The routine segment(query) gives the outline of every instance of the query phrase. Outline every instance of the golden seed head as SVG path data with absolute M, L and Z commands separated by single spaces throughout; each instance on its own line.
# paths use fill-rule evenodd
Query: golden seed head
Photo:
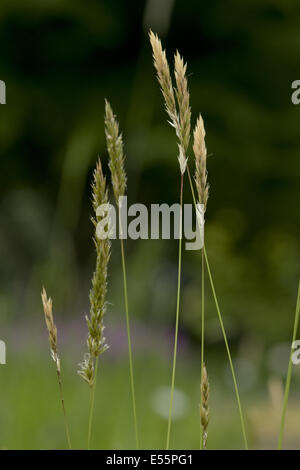
M 157 76 L 165 102 L 165 107 L 170 119 L 169 123 L 174 127 L 179 141 L 179 154 L 178 158 L 180 166 L 181 173 L 184 174 L 187 163 L 187 153 L 190 137 L 190 129 L 191 111 L 189 103 L 189 95 L 186 74 L 186 70 L 187 66 L 178 52 L 175 55 L 175 59 L 174 63 L 176 87 L 174 92 L 173 84 L 171 79 L 170 70 L 165 51 L 162 47 L 161 42 L 157 35 L 150 30 L 149 35 L 153 53 L 154 65 L 157 72 Z
M 183 147 L 185 155 L 186 155 L 188 148 L 190 138 L 191 118 L 191 109 L 189 104 L 190 100 L 187 81 L 186 74 L 187 65 L 177 50 L 175 57 L 175 61 L 174 59 L 175 67 L 176 93 L 177 100 L 179 109 L 180 125 L 180 136 L 181 144 Z
M 100 205 L 105 204 L 108 202 L 108 193 L 106 187 L 106 178 L 104 177 L 100 158 L 99 158 L 96 164 L 96 167 L 93 174 L 92 193 L 92 202 L 94 211 L 96 214 L 97 209 Z
M 204 363 L 203 365 L 202 377 L 201 384 L 201 408 L 200 412 L 201 424 L 203 431 L 203 446 L 205 450 L 207 443 L 207 439 L 208 433 L 207 433 L 209 421 L 209 382 L 206 367 Z
M 175 98 L 172 81 L 170 73 L 169 65 L 167 59 L 165 50 L 163 50 L 161 42 L 157 35 L 150 30 L 149 35 L 150 42 L 152 47 L 154 64 L 157 74 L 158 81 L 160 85 L 162 93 L 164 97 L 166 110 L 171 120 L 170 124 L 176 128 L 178 125 L 178 118 L 177 114 Z
M 122 135 L 119 131 L 119 126 L 110 104 L 106 99 L 105 101 L 105 129 L 107 148 L 109 155 L 109 167 L 111 172 L 112 182 L 114 194 L 117 204 L 119 203 L 119 198 L 125 195 L 127 179 L 124 166 L 124 162 L 125 158 L 123 148 L 123 142 Z
M 45 320 L 49 336 L 49 341 L 51 356 L 55 362 L 59 363 L 57 352 L 57 330 L 56 326 L 54 322 L 52 310 L 52 299 L 47 297 L 47 294 L 45 288 L 43 288 L 41 295 L 43 305 Z
M 195 173 L 195 179 L 198 195 L 199 202 L 204 205 L 204 209 L 206 209 L 209 192 L 209 186 L 207 180 L 207 169 L 206 165 L 207 157 L 207 151 L 205 141 L 205 132 L 204 123 L 201 114 L 200 114 L 197 120 L 196 125 L 194 131 L 194 135 L 193 152 L 194 150 L 196 168 Z

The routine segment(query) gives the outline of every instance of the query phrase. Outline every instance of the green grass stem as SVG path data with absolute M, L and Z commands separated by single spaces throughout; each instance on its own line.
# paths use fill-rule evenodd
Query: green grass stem
M 290 355 L 287 375 L 285 389 L 283 404 L 281 419 L 279 436 L 278 441 L 278 450 L 282 450 L 282 445 L 284 430 L 286 414 L 290 387 L 292 374 L 292 356 L 293 350 L 291 345 L 291 350 Z M 300 302 L 300 282 L 299 282 L 297 299 L 295 317 L 294 322 L 292 342 L 292 346 L 296 338 L 299 322 Z
M 90 403 L 89 412 L 88 433 L 88 438 L 87 447 L 89 451 L 90 449 L 91 439 L 94 410 L 95 395 L 97 378 L 98 370 L 98 357 L 97 356 L 95 364 L 94 377 L 94 381 L 90 388 Z
M 125 305 L 126 319 L 126 323 L 128 342 L 129 361 L 130 377 L 131 390 L 133 411 L 134 424 L 136 447 L 138 450 L 139 446 L 138 427 L 137 422 L 136 401 L 135 397 L 134 374 L 133 369 L 132 348 L 131 341 L 130 324 L 128 303 L 128 299 L 127 280 L 126 268 L 123 238 L 120 239 L 121 245 L 122 266 L 123 274 L 124 297 Z
M 209 277 L 211 287 L 216 308 L 224 340 L 229 362 L 233 380 L 236 397 L 238 405 L 243 437 L 245 449 L 248 449 L 248 444 L 245 425 L 242 409 L 238 387 L 234 368 L 231 355 L 226 333 L 218 301 L 211 272 L 207 255 L 206 249 L 204 244 L 203 250 L 205 261 Z M 187 164 L 187 169 L 191 190 L 194 204 L 196 210 L 196 200 L 194 191 L 193 184 L 188 165 Z
M 176 309 L 176 318 L 175 331 L 174 346 L 173 361 L 172 374 L 171 389 L 169 411 L 168 426 L 167 433 L 166 450 L 169 450 L 170 442 L 170 438 L 172 418 L 172 412 L 174 392 L 175 380 L 176 371 L 177 353 L 178 340 L 179 318 L 180 304 L 181 282 L 181 276 L 182 254 L 182 216 L 183 194 L 183 174 L 181 174 L 180 202 L 180 224 L 179 243 L 178 266 L 177 296 Z

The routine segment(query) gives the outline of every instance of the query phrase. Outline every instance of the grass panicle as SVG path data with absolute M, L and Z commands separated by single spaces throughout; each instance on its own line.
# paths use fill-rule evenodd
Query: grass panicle
M 149 37 L 152 48 L 154 66 L 157 73 L 157 78 L 164 98 L 165 108 L 170 119 L 169 122 L 175 129 L 178 140 L 179 154 L 178 158 L 180 167 L 181 174 L 185 173 L 187 161 L 187 152 L 190 139 L 191 115 L 191 111 L 189 101 L 189 94 L 186 73 L 187 66 L 178 52 L 176 52 L 174 62 L 174 69 L 176 85 L 174 93 L 174 89 L 170 72 L 170 68 L 166 56 L 166 51 L 163 50 L 161 42 L 157 35 L 150 30 Z
M 195 175 L 194 177 L 196 185 L 198 196 L 198 200 L 201 205 L 202 203 L 204 207 L 204 211 L 206 210 L 209 192 L 209 186 L 207 180 L 207 168 L 206 164 L 207 160 L 207 151 L 205 141 L 205 132 L 204 123 L 201 114 L 200 114 L 197 120 L 195 128 L 193 134 L 194 139 L 193 146 L 193 150 L 195 158 Z
M 161 88 L 165 103 L 165 107 L 168 115 L 170 119 L 169 123 L 175 128 L 178 138 L 179 136 L 179 117 L 177 111 L 174 90 L 171 77 L 169 65 L 166 56 L 165 50 L 163 50 L 161 42 L 157 35 L 150 30 L 149 35 L 150 42 L 152 47 L 154 64 L 157 74 L 157 78 Z
M 204 363 L 203 365 L 201 385 L 201 396 L 200 415 L 202 430 L 202 439 L 201 448 L 206 450 L 207 446 L 208 429 L 209 419 L 209 382 L 206 367 Z
M 120 198 L 125 195 L 127 180 L 124 164 L 125 159 L 124 154 L 122 134 L 119 131 L 119 125 L 115 115 L 109 102 L 105 99 L 105 129 L 107 149 L 109 156 L 109 165 L 115 199 L 118 207 L 120 232 L 122 233 L 121 203 Z M 137 417 L 136 407 L 135 390 L 132 347 L 129 309 L 128 302 L 127 278 L 124 246 L 123 235 L 120 238 L 122 264 L 124 296 L 126 323 L 128 346 L 129 362 L 130 378 L 133 412 L 136 446 L 139 447 L 139 443 Z
M 124 167 L 124 162 L 125 158 L 123 148 L 123 142 L 122 135 L 119 131 L 119 126 L 110 104 L 106 99 L 105 102 L 105 129 L 107 148 L 109 155 L 109 166 L 111 174 L 113 189 L 116 202 L 119 206 L 119 198 L 125 195 L 127 179 Z
M 175 128 L 176 133 L 178 140 L 179 154 L 178 159 L 180 167 L 181 176 L 180 189 L 180 230 L 178 260 L 178 269 L 177 292 L 173 361 L 170 400 L 166 447 L 168 451 L 170 444 L 170 438 L 172 419 L 173 400 L 175 383 L 179 322 L 181 286 L 182 245 L 182 221 L 183 189 L 184 175 L 187 165 L 187 153 L 190 139 L 191 117 L 190 99 L 186 74 L 187 66 L 178 52 L 175 53 L 174 70 L 176 86 L 174 90 L 170 72 L 170 68 L 166 56 L 166 52 L 162 47 L 161 42 L 157 35 L 150 30 L 149 37 L 152 48 L 154 65 L 165 103 L 165 108 L 170 119 L 169 123 Z
M 170 119 L 169 123 L 175 128 L 177 136 L 179 140 L 179 159 L 181 175 L 187 170 L 190 185 L 197 216 L 198 216 L 198 208 L 189 167 L 187 154 L 188 148 L 190 128 L 191 111 L 189 101 L 189 95 L 186 77 L 186 65 L 178 52 L 175 55 L 175 78 L 176 84 L 175 95 L 170 73 L 170 69 L 167 61 L 166 54 L 157 35 L 150 31 L 149 36 L 153 53 L 154 65 L 157 72 L 157 76 L 165 102 L 165 106 Z M 208 197 L 208 189 L 206 163 L 207 154 L 206 149 L 204 124 L 200 115 L 195 126 L 193 147 L 196 163 L 196 168 L 195 177 L 199 202 L 206 208 Z M 238 388 L 226 334 L 215 290 L 212 276 L 204 243 L 202 253 L 202 316 L 201 361 L 201 379 L 203 374 L 204 356 L 204 262 L 206 265 L 210 282 L 227 352 L 232 373 L 241 422 L 243 436 L 246 449 L 248 448 L 245 425 L 240 400 Z M 175 341 L 173 364 L 173 373 L 171 389 L 170 411 L 169 415 L 167 441 L 167 450 L 169 447 L 172 407 L 173 388 L 176 365 L 176 357 L 178 326 L 179 305 L 180 291 L 180 276 L 178 277 L 178 283 L 176 320 Z M 181 240 L 180 238 L 179 259 L 179 267 L 178 272 L 181 273 Z
M 204 224 L 204 215 L 206 209 L 208 196 L 207 170 L 206 165 L 207 153 L 205 141 L 205 130 L 203 120 L 201 115 L 199 114 L 193 134 L 193 150 L 195 158 L 195 173 L 194 178 L 197 190 L 199 203 L 203 205 L 202 213 L 196 212 L 197 216 L 201 216 L 200 224 Z M 205 302 L 205 291 L 204 293 L 205 285 L 204 280 L 205 266 L 204 251 L 202 248 L 201 261 L 201 355 L 200 376 L 203 377 L 204 371 L 204 353 L 205 331 L 205 310 L 204 306 Z M 203 449 L 204 436 L 203 425 L 200 428 L 200 448 Z M 204 235 L 204 225 L 203 226 L 203 237 Z M 203 394 L 201 394 L 201 399 L 202 401 Z M 202 402 L 200 406 L 202 410 Z M 190 176 L 188 168 L 188 175 Z M 204 237 L 203 239 L 203 245 L 204 243 Z
M 51 356 L 56 365 L 57 369 L 60 371 L 60 360 L 57 351 L 57 329 L 53 317 L 53 304 L 52 299 L 47 297 L 47 294 L 45 288 L 43 288 L 41 295 L 44 313 L 46 325 L 47 326 L 50 349 Z
M 62 383 L 61 368 L 60 359 L 58 354 L 57 345 L 57 329 L 53 317 L 53 306 L 52 299 L 47 297 L 47 294 L 45 288 L 43 288 L 41 295 L 44 313 L 47 328 L 49 337 L 49 341 L 51 356 L 56 366 L 56 370 L 58 381 L 60 396 L 61 403 L 63 412 L 66 436 L 69 448 L 71 450 L 71 442 L 69 429 L 66 412 L 65 404 L 64 400 Z
M 79 375 L 92 387 L 95 377 L 95 360 L 100 355 L 108 348 L 104 334 L 104 316 L 106 312 L 107 279 L 108 271 L 108 266 L 110 255 L 110 243 L 109 238 L 101 239 L 95 235 L 94 241 L 96 252 L 96 267 L 92 279 L 92 285 L 89 296 L 90 304 L 90 317 L 86 316 L 88 331 L 88 336 L 87 340 L 88 352 L 85 356 L 83 363 L 80 364 Z M 93 216 L 92 221 L 95 228 L 95 234 L 98 221 L 96 213 L 98 207 L 108 203 L 108 195 L 106 187 L 106 180 L 103 174 L 100 159 L 96 165 L 92 187 L 92 202 L 95 215 Z
M 90 403 L 88 433 L 88 448 L 90 448 L 91 435 L 97 372 L 98 370 L 98 359 L 100 355 L 106 351 L 108 347 L 104 333 L 104 318 L 106 311 L 107 278 L 108 276 L 108 265 L 110 257 L 110 242 L 108 237 L 98 237 L 96 230 L 99 219 L 97 215 L 97 208 L 102 205 L 108 203 L 108 195 L 106 185 L 106 180 L 103 174 L 100 158 L 94 172 L 94 176 L 92 186 L 92 201 L 94 212 L 92 220 L 95 230 L 94 243 L 96 251 L 96 265 L 92 280 L 92 285 L 89 296 L 90 304 L 90 316 L 86 318 L 88 329 L 88 336 L 87 341 L 88 353 L 85 354 L 83 362 L 79 364 L 78 374 L 90 385 Z
M 189 145 L 191 129 L 191 118 L 190 97 L 188 89 L 188 85 L 186 75 L 187 64 L 185 64 L 183 59 L 177 50 L 174 59 L 174 71 L 176 83 L 176 89 L 175 89 L 177 100 L 179 112 L 179 148 L 185 159 L 187 159 L 187 154 Z

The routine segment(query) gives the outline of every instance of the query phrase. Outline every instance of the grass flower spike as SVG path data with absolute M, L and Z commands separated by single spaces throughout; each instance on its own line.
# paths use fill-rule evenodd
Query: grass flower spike
M 108 266 L 110 255 L 110 242 L 108 238 L 102 240 L 95 236 L 94 241 L 97 256 L 96 259 L 96 266 L 92 281 L 92 287 L 90 291 L 90 318 L 87 318 L 87 322 L 89 331 L 88 344 L 90 353 L 93 357 L 97 357 L 104 352 L 108 348 L 104 334 L 104 326 L 103 322 L 106 311 L 107 278 L 108 274 Z M 101 163 L 99 159 L 94 174 L 94 181 L 92 185 L 92 201 L 95 214 L 99 206 L 108 203 L 108 196 L 106 186 L 106 181 L 103 175 Z M 98 219 L 96 215 L 91 219 L 96 230 Z
M 165 50 L 163 50 L 161 42 L 157 35 L 150 30 L 149 34 L 150 42 L 152 47 L 154 64 L 155 68 L 157 72 L 157 76 L 165 102 L 165 107 L 167 112 L 170 119 L 169 123 L 174 127 L 179 138 L 179 117 L 177 111 L 174 91 L 168 62 L 166 56 Z
M 193 150 L 195 158 L 195 175 L 194 177 L 196 185 L 198 197 L 198 201 L 201 206 L 197 207 L 196 212 L 202 239 L 203 247 L 201 255 L 201 366 L 200 371 L 202 379 L 205 377 L 206 372 L 204 362 L 205 321 L 205 310 L 204 306 L 205 302 L 205 291 L 204 293 L 205 286 L 204 279 L 205 273 L 204 266 L 205 262 L 204 255 L 204 216 L 207 204 L 208 195 L 207 171 L 206 167 L 207 151 L 205 141 L 205 131 L 202 117 L 199 114 L 193 134 L 194 139 L 193 146 Z M 203 423 L 200 432 L 200 448 L 202 449 L 205 441 L 204 428 Z M 201 393 L 201 419 L 202 421 L 203 399 L 203 393 Z M 189 169 L 188 171 L 189 176 L 190 178 Z M 201 387 L 203 386 L 203 381 Z
M 105 130 L 108 154 L 109 154 L 109 166 L 111 173 L 112 182 L 114 194 L 119 214 L 119 223 L 121 234 L 122 232 L 121 199 L 125 194 L 127 179 L 124 166 L 124 160 L 123 141 L 121 133 L 119 131 L 119 125 L 110 105 L 106 99 L 105 101 Z M 134 423 L 136 446 L 138 449 L 139 445 L 137 417 L 136 408 L 135 391 L 131 337 L 130 322 L 128 302 L 127 277 L 126 271 L 125 254 L 123 236 L 121 236 L 120 239 L 122 263 L 123 279 L 124 297 L 127 333 L 129 360 L 131 391 Z
M 52 299 L 47 297 L 47 294 L 45 288 L 43 288 L 41 295 L 44 313 L 47 328 L 49 337 L 49 341 L 51 356 L 54 362 L 55 362 L 57 375 L 60 394 L 61 403 L 63 412 L 65 428 L 66 435 L 68 443 L 69 449 L 71 449 L 71 442 L 68 423 L 67 420 L 65 405 L 64 401 L 62 384 L 61 369 L 60 360 L 58 355 L 57 346 L 57 329 L 53 318 L 52 303 Z
M 187 154 L 190 137 L 190 128 L 191 114 L 189 94 L 186 76 L 187 65 L 177 51 L 174 60 L 176 86 L 175 93 L 165 52 L 157 35 L 150 31 L 149 36 L 153 53 L 153 57 L 158 79 L 165 102 L 165 107 L 170 119 L 169 123 L 175 128 L 178 140 L 179 152 L 178 160 L 180 165 L 181 177 L 180 204 L 182 209 L 183 178 L 186 168 L 187 172 L 199 225 L 204 229 L 204 215 L 208 198 L 208 189 L 206 165 L 206 159 L 207 155 L 205 141 L 205 132 L 202 118 L 199 115 L 194 132 L 194 142 L 193 146 L 196 162 L 196 170 L 195 177 L 199 202 L 204 206 L 199 209 L 197 203 L 192 180 L 188 164 L 188 158 Z M 245 447 L 248 448 L 245 426 L 236 378 L 226 334 L 214 286 L 204 242 L 204 234 L 202 230 L 203 237 L 202 260 L 202 286 L 201 351 L 201 378 L 203 377 L 204 361 L 204 264 L 206 264 L 210 282 L 229 360 L 237 399 Z M 181 247 L 182 241 L 180 236 L 179 243 L 178 272 L 178 281 L 176 314 L 175 337 L 171 393 L 167 438 L 167 450 L 169 447 L 172 410 L 172 406 L 175 377 L 180 297 L 181 257 Z M 203 438 L 201 426 L 200 435 L 200 447 L 202 447 Z
M 203 366 L 201 386 L 201 403 L 200 414 L 202 430 L 202 444 L 201 448 L 206 449 L 207 447 L 207 440 L 208 432 L 207 434 L 209 419 L 209 384 L 207 372 L 205 364 Z
M 178 104 L 179 112 L 179 127 L 178 131 L 179 137 L 179 160 L 181 172 L 185 172 L 187 161 L 187 153 L 190 139 L 191 119 L 191 109 L 189 104 L 190 100 L 187 82 L 186 74 L 186 70 L 187 66 L 177 50 L 175 57 L 175 62 L 174 60 L 176 87 L 176 95 Z
M 175 55 L 174 65 L 175 71 L 175 79 L 176 83 L 175 94 L 165 50 L 163 50 L 160 39 L 150 30 L 149 35 L 152 48 L 154 65 L 157 72 L 157 76 L 165 102 L 165 108 L 170 119 L 169 123 L 174 127 L 178 138 L 179 155 L 178 157 L 181 174 L 185 173 L 187 161 L 187 153 L 190 137 L 190 129 L 191 111 L 189 103 L 189 95 L 186 76 L 186 65 L 178 52 Z
M 91 433 L 94 404 L 94 399 L 99 356 L 108 348 L 104 334 L 104 316 L 106 312 L 106 304 L 108 265 L 110 256 L 110 242 L 108 238 L 102 239 L 98 238 L 95 233 L 94 241 L 96 252 L 96 267 L 93 276 L 89 299 L 90 299 L 90 316 L 86 318 L 88 329 L 88 336 L 87 340 L 88 352 L 85 356 L 83 362 L 79 364 L 80 368 L 78 374 L 89 384 L 91 392 L 88 437 L 88 449 L 90 446 Z M 103 174 L 100 159 L 96 165 L 92 187 L 92 201 L 94 212 L 94 216 L 92 219 L 96 234 L 96 228 L 98 221 L 97 213 L 97 208 L 103 204 L 108 204 L 108 196 L 106 186 L 106 180 Z
M 195 173 L 195 180 L 198 196 L 199 203 L 204 205 L 204 210 L 206 210 L 207 203 L 208 199 L 209 190 L 209 186 L 207 182 L 207 170 L 206 166 L 207 156 L 207 151 L 205 141 L 205 132 L 204 123 L 201 115 L 199 115 L 193 134 L 194 136 L 193 149 L 195 157 L 195 164 L 196 168 Z
M 92 286 L 89 297 L 90 301 L 90 316 L 86 318 L 88 329 L 88 337 L 87 342 L 88 348 L 88 352 L 78 372 L 83 379 L 92 386 L 95 379 L 95 373 L 94 360 L 108 348 L 104 334 L 104 316 L 106 312 L 107 276 L 108 265 L 110 256 L 110 242 L 108 238 L 101 240 L 95 234 L 94 241 L 96 252 L 96 266 L 92 280 Z M 103 174 L 100 159 L 94 172 L 94 180 L 92 186 L 92 202 L 95 215 L 92 219 L 93 224 L 96 230 L 98 220 L 96 214 L 97 208 L 103 204 L 108 204 L 108 197 L 105 178 Z
M 154 66 L 157 72 L 157 76 L 165 102 L 165 107 L 170 120 L 169 122 L 175 129 L 178 140 L 179 154 L 178 159 L 180 167 L 181 178 L 180 187 L 180 233 L 179 242 L 178 265 L 177 294 L 176 308 L 175 331 L 171 389 L 167 437 L 166 448 L 169 449 L 172 417 L 172 411 L 176 369 L 180 303 L 181 283 L 182 233 L 183 182 L 183 178 L 187 167 L 187 153 L 190 139 L 191 117 L 191 111 L 189 101 L 189 94 L 186 75 L 187 66 L 178 52 L 175 54 L 174 63 L 176 87 L 174 92 L 170 71 L 165 52 L 162 47 L 161 42 L 157 35 L 150 31 L 149 36 L 153 54 Z
M 47 293 L 44 287 L 41 294 L 46 324 L 48 332 L 49 337 L 49 341 L 51 356 L 56 365 L 57 368 L 60 372 L 60 362 L 59 357 L 57 351 L 57 330 L 56 326 L 54 322 L 52 310 L 52 299 L 47 297 Z
M 124 167 L 124 162 L 123 141 L 122 136 L 119 132 L 119 125 L 114 115 L 111 107 L 108 101 L 105 99 L 105 129 L 107 148 L 110 157 L 109 166 L 111 172 L 112 182 L 114 194 L 117 204 L 119 203 L 119 198 L 125 195 L 127 179 Z

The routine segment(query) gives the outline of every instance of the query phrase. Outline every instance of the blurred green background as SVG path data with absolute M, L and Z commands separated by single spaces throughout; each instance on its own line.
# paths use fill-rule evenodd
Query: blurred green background
M 0 79 L 7 83 L 7 104 L 0 107 L 0 338 L 7 343 L 7 366 L 0 366 L 0 447 L 5 448 L 61 448 L 66 447 L 54 367 L 50 360 L 40 297 L 42 284 L 53 298 L 63 366 L 66 401 L 75 448 L 86 447 L 88 400 L 88 388 L 75 373 L 85 351 L 86 327 L 84 316 L 88 311 L 88 292 L 94 265 L 90 195 L 91 173 L 99 154 L 107 171 L 103 120 L 105 96 L 110 100 L 124 133 L 129 203 L 173 203 L 178 200 L 179 180 L 176 142 L 172 128 L 168 125 L 152 62 L 147 32 L 150 27 L 161 36 L 171 62 L 177 47 L 187 61 L 194 123 L 200 111 L 206 123 L 210 195 L 206 218 L 206 243 L 235 363 L 252 448 L 274 448 L 276 443 L 299 274 L 299 198 L 300 156 L 299 109 L 291 103 L 291 82 L 299 78 L 300 8 L 296 1 L 262 0 L 215 0 L 208 2 L 173 0 L 122 1 L 118 0 L 29 0 L 2 0 L 0 16 Z M 145 240 L 126 242 L 141 442 L 143 448 L 163 448 L 165 444 L 175 310 L 177 270 L 177 241 Z M 111 349 L 102 356 L 98 383 L 93 448 L 134 448 L 134 442 L 128 373 L 127 350 L 119 246 L 116 240 L 111 258 L 106 337 Z M 183 285 L 172 448 L 199 448 L 200 319 L 200 252 L 183 252 Z M 243 444 L 235 399 L 224 346 L 209 286 L 206 287 L 206 361 L 211 387 L 209 448 L 242 448 Z M 300 369 L 295 366 L 284 446 L 292 448 L 300 447 Z M 192 201 L 186 184 L 185 202 Z

